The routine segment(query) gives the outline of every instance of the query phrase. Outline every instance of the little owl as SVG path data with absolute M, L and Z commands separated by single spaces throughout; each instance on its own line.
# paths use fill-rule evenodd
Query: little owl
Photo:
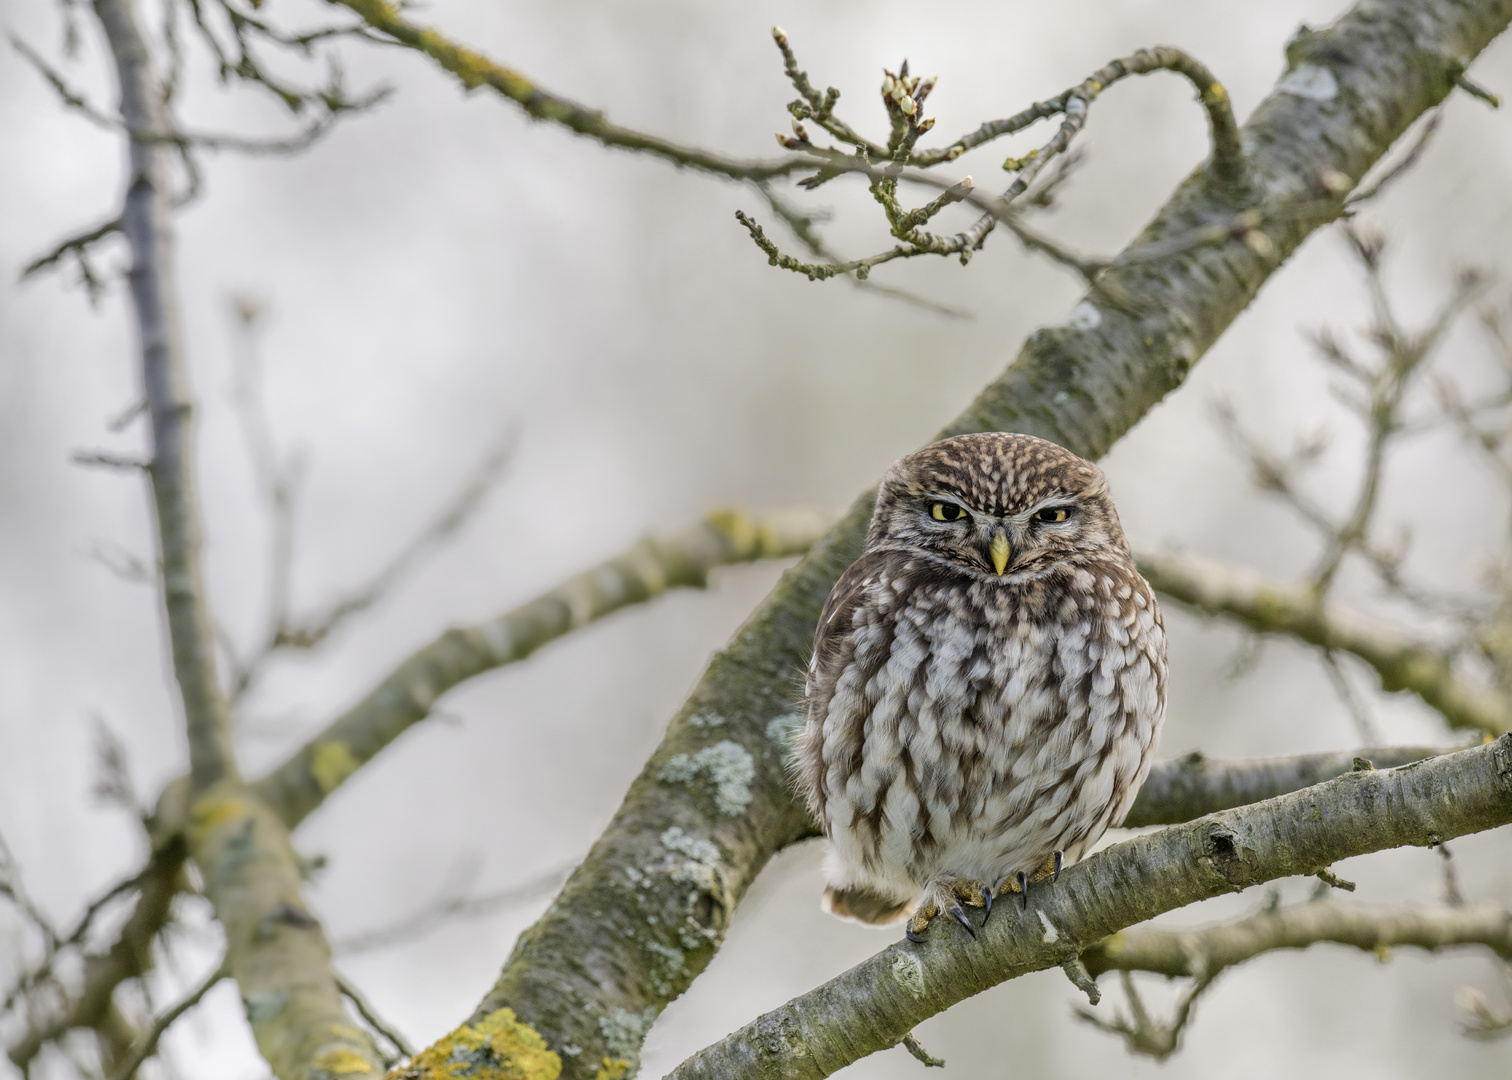
M 836 583 L 822 614 L 804 692 L 805 723 L 793 764 L 810 809 L 831 842 L 824 907 L 836 915 L 879 925 L 908 916 L 907 936 L 914 941 L 938 914 L 947 912 L 975 935 L 962 904 L 991 908 L 994 896 L 1013 891 L 1026 903 L 1029 883 L 1058 873 L 1064 861 L 1075 861 L 1127 812 L 1150 766 L 1165 704 L 1166 650 L 1161 615 L 1151 590 L 1138 573 L 1100 468 L 1049 442 L 1025 435 L 993 433 L 948 438 L 896 462 L 882 481 L 864 552 Z

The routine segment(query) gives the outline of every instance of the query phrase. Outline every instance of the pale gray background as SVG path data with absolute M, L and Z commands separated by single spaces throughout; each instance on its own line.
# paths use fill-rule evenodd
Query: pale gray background
M 354 83 L 393 80 L 397 98 L 294 161 L 211 158 L 205 198 L 181 216 L 180 282 L 199 397 L 210 581 L 220 614 L 246 641 L 261 612 L 266 532 L 231 409 L 229 295 L 248 290 L 268 300 L 267 387 L 280 440 L 309 453 L 296 587 L 307 608 L 382 563 L 507 422 L 522 432 L 508 480 L 457 544 L 319 656 L 283 662 L 247 710 L 242 748 L 250 772 L 272 762 L 408 651 L 449 624 L 498 612 L 653 530 L 680 527 L 711 504 L 843 506 L 895 457 L 925 441 L 1010 360 L 1028 331 L 1065 316 L 1079 285 L 998 235 L 967 269 L 939 260 L 886 267 L 876 277 L 970 309 L 967 322 L 770 269 L 732 218 L 737 207 L 768 217 L 749 192 L 533 124 L 488 91 L 468 96 L 418 55 L 361 49 L 350 57 Z M 96 311 L 59 276 L 17 287 L 18 268 L 62 235 L 111 214 L 123 184 L 120 141 L 65 113 L 33 70 L 5 51 L 0 76 L 0 824 L 38 896 L 63 919 L 142 857 L 144 839 L 122 815 L 91 802 L 93 716 L 117 732 L 148 795 L 185 767 L 156 599 L 85 557 L 100 540 L 149 554 L 147 501 L 140 481 L 69 465 L 77 448 L 134 449 L 141 432 L 110 436 L 103 424 L 135 397 L 134 335 L 119 286 Z M 1155 42 L 1184 46 L 1220 75 L 1242 119 L 1282 72 L 1282 45 L 1299 22 L 1324 23 L 1347 5 L 1327 2 L 749 3 L 446 0 L 420 17 L 624 123 L 735 153 L 770 154 L 790 97 L 768 27 L 783 24 L 818 85 L 840 85 L 851 121 L 883 131 L 875 94 L 883 64 L 943 76 L 930 104 L 945 137 L 1069 86 L 1112 57 Z M 310 899 L 336 938 L 422 905 L 469 854 L 483 859 L 479 888 L 501 887 L 581 857 L 703 664 L 776 579 L 776 565 L 723 572 L 713 588 L 618 616 L 447 698 L 448 716 L 406 736 L 298 833 L 300 847 L 333 859 Z M 961 1005 L 918 1032 L 954 1076 L 1506 1076 L 1512 1044 L 1475 1044 L 1458 1035 L 1454 989 L 1471 983 L 1507 1004 L 1491 963 L 1480 957 L 1376 959 L 1326 947 L 1266 958 L 1225 976 L 1204 1002 L 1182 1053 L 1159 1067 L 1069 1017 L 1078 996 L 1058 972 L 1027 978 Z M 1308 531 L 1250 489 L 1208 416 L 1222 394 L 1274 445 L 1324 420 L 1340 435 L 1323 477 L 1350 477 L 1358 446 L 1298 328 L 1360 322 L 1364 293 L 1336 235 L 1312 239 L 1194 373 L 1105 463 L 1136 544 L 1170 544 L 1292 575 L 1314 551 Z M 821 915 L 818 849 L 788 852 L 755 884 L 718 959 L 650 1035 L 646 1076 L 874 951 L 890 939 Z M 1459 96 L 1428 158 L 1369 215 L 1398 241 L 1391 279 L 1409 314 L 1427 313 L 1464 261 L 1506 269 L 1512 199 L 1512 116 Z M 1236 632 L 1171 615 L 1171 710 L 1162 754 L 1260 755 L 1356 746 L 1355 731 L 1307 653 L 1274 645 L 1247 679 L 1225 680 Z M 1096 106 L 1083 141 L 1093 158 L 1046 229 L 1090 251 L 1115 252 L 1205 153 L 1204 120 L 1183 81 L 1162 75 L 1121 84 Z M 545 899 L 340 965 L 414 1041 L 430 1041 L 468 1013 Z M 1433 581 L 1471 583 L 1505 532 L 1505 505 L 1480 467 L 1442 438 L 1404 453 L 1388 496 L 1388 515 L 1417 525 L 1414 565 Z M 168 1039 L 177 1075 L 253 1080 L 263 1074 L 228 983 Z M 1340 865 L 1367 901 L 1436 901 L 1440 859 L 1416 849 Z M 185 111 L 199 128 L 273 131 L 279 117 L 248 93 L 219 94 L 198 65 Z M 804 200 L 836 208 L 835 245 L 858 255 L 888 242 L 864 190 L 839 182 Z M 1512 900 L 1506 836 L 1455 843 L 1471 899 Z M 49 5 L 2 0 L 0 23 L 56 56 L 59 24 Z M 1443 728 L 1412 700 L 1375 704 L 1388 739 L 1447 741 Z M 167 999 L 213 959 L 214 939 L 188 937 L 158 984 Z M 113 103 L 97 34 L 87 22 L 85 61 L 69 70 L 101 103 Z M 1512 92 L 1512 42 L 1499 41 L 1474 70 L 1495 91 Z M 897 1051 L 867 1059 L 845 1075 L 917 1078 L 921 1066 Z M 1254 909 L 1258 891 L 1171 917 L 1189 923 Z M 993 188 L 1000 158 L 1032 144 L 1020 139 L 963 163 Z M 1481 343 L 1463 333 L 1451 368 L 1485 371 Z M 1367 602 L 1369 583 L 1347 577 L 1345 593 Z

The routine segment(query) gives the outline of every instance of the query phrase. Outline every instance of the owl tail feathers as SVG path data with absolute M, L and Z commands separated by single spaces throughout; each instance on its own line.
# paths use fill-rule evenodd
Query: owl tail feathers
M 876 892 L 861 886 L 840 889 L 829 885 L 825 890 L 821 904 L 823 910 L 839 918 L 875 926 L 887 925 L 901 921 L 911 915 L 916 905 L 913 899 L 899 899 Z

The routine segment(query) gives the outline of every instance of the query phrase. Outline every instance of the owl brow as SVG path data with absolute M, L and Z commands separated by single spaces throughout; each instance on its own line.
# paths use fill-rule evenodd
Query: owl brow
M 1045 509 L 1059 508 L 1064 507 L 1069 509 L 1075 507 L 1076 501 L 1074 496 L 1066 494 L 1058 494 L 1043 498 L 1023 513 L 1030 516 Z
M 941 501 L 955 503 L 975 513 L 984 512 L 977 507 L 964 495 L 946 490 L 938 490 L 923 495 L 923 500 L 926 504 Z

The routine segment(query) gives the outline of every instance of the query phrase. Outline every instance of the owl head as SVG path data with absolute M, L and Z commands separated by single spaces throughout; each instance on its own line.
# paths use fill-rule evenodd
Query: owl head
M 924 555 L 977 577 L 1006 582 L 1036 577 L 1058 566 L 1108 560 L 1129 561 L 1129 548 L 1110 497 L 1106 479 L 1099 467 L 1046 440 L 1022 434 L 986 433 L 957 436 L 937 442 L 896 462 L 883 477 L 867 542 L 867 550 L 897 550 Z

